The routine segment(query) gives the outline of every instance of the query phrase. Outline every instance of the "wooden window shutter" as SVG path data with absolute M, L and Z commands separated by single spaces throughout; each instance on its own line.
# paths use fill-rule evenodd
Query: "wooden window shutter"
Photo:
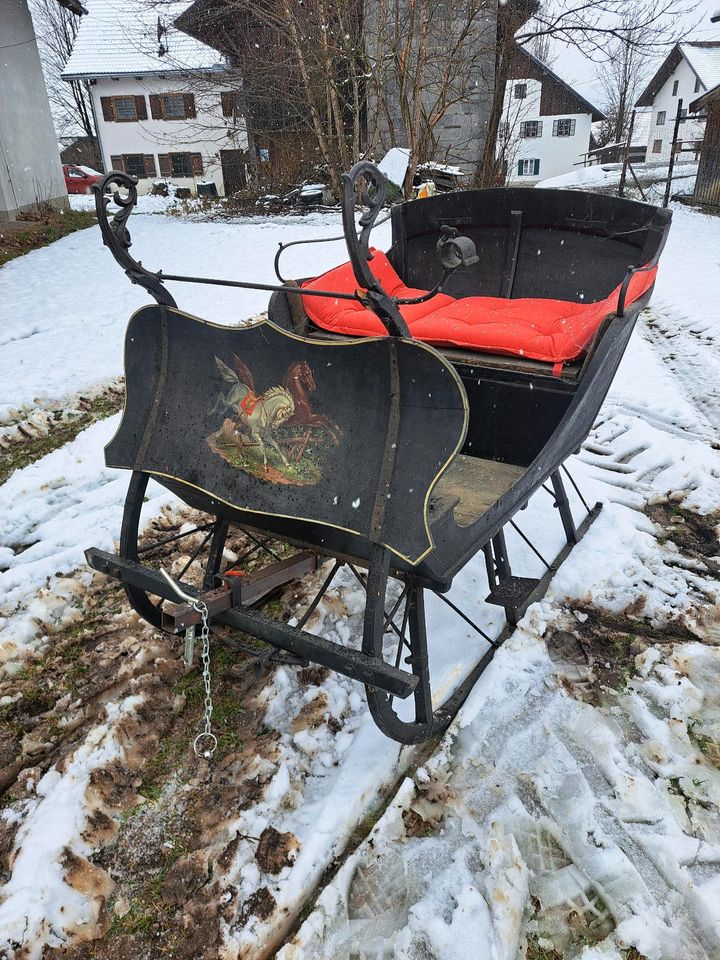
M 125 170 L 124 161 L 122 156 L 111 156 L 111 166 L 113 170 L 124 172 Z
M 144 163 L 145 176 L 153 178 L 156 176 L 156 170 L 154 156 L 152 155 L 144 155 L 143 159 Z
M 195 99 L 193 94 L 184 94 L 183 96 L 185 112 L 185 118 L 196 118 Z
M 158 155 L 158 160 L 160 172 L 160 175 L 164 177 L 168 177 L 172 175 L 172 165 L 170 155 Z
M 140 120 L 147 120 L 147 110 L 145 98 L 143 95 L 134 96 L 137 119 Z
M 193 176 L 201 176 L 203 173 L 203 166 L 202 155 L 199 153 L 191 153 L 192 172 Z
M 112 97 L 101 97 L 101 104 L 104 121 L 114 121 L 114 113 Z
M 221 95 L 221 99 L 222 113 L 224 117 L 232 117 L 234 112 L 235 94 L 230 92 L 223 92 Z
M 162 101 L 161 97 L 156 94 L 151 94 L 149 95 L 151 115 L 153 119 L 163 119 Z

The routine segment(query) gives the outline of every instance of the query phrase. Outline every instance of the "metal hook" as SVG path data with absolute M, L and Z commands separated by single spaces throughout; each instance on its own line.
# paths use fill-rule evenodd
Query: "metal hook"
M 188 603 L 193 606 L 198 602 L 198 598 L 190 595 L 183 591 L 177 582 L 168 574 L 166 570 L 161 568 L 161 573 L 178 596 L 179 597 Z

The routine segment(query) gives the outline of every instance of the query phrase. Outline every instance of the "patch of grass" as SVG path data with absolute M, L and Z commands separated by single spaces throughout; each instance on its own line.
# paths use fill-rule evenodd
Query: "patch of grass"
M 157 919 L 157 913 L 139 902 L 135 901 L 130 905 L 129 911 L 122 917 L 115 916 L 108 931 L 108 937 L 141 933 L 148 933 Z
M 77 416 L 70 420 L 58 421 L 47 433 L 37 437 L 29 437 L 22 441 L 14 444 L 2 454 L 0 461 L 0 484 L 4 483 L 15 470 L 23 468 L 75 439 L 81 432 L 93 423 L 111 416 L 120 410 L 124 402 L 122 393 L 117 389 L 88 400 L 85 407 Z M 57 411 L 56 417 L 60 415 L 61 411 Z
M 67 211 L 63 212 L 47 207 L 37 212 L 25 214 L 22 220 L 13 223 L 11 227 L 4 225 L 0 226 L 0 267 L 15 258 L 47 245 L 78 230 L 87 228 L 98 223 L 95 214 L 87 211 Z
M 542 938 L 532 935 L 528 940 L 526 952 L 526 960 L 563 960 L 563 956 L 554 949 L 548 949 L 540 945 L 538 941 Z
M 720 743 L 712 737 L 702 734 L 697 733 L 693 729 L 688 728 L 689 735 L 705 758 L 716 767 L 720 768 Z

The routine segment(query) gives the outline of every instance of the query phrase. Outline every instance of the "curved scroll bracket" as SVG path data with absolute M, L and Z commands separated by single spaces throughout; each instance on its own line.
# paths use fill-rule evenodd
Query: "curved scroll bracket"
M 342 214 L 345 239 L 355 278 L 362 291 L 361 302 L 376 313 L 387 329 L 391 336 L 410 338 L 410 333 L 394 299 L 388 295 L 368 265 L 372 257 L 369 248 L 370 235 L 386 199 L 386 178 L 376 165 L 368 161 L 359 161 L 349 172 L 342 175 L 343 191 Z M 357 187 L 362 180 L 366 182 L 361 192 L 361 202 L 366 208 L 359 220 L 360 232 L 358 236 L 355 224 L 355 203 Z
M 161 273 L 154 273 L 145 269 L 140 262 L 135 260 L 128 251 L 132 244 L 127 222 L 137 202 L 137 179 L 123 172 L 117 171 L 109 171 L 98 184 L 92 185 L 95 192 L 95 205 L 103 241 L 131 281 L 145 288 L 160 305 L 177 306 L 175 300 L 163 284 Z M 111 200 L 119 209 L 113 216 L 109 216 L 108 208 Z M 109 189 L 112 184 L 116 187 L 113 191 Z

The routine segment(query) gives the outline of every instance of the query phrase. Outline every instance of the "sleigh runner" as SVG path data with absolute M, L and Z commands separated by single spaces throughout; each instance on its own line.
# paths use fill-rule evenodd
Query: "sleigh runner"
M 384 199 L 384 179 L 366 162 L 346 176 L 343 218 L 350 263 L 320 278 L 273 286 L 226 280 L 227 285 L 274 289 L 269 320 L 233 329 L 195 318 L 178 310 L 163 280 L 224 283 L 151 273 L 131 258 L 126 222 L 136 198 L 132 179 L 117 173 L 105 178 L 128 190 L 113 221 L 101 190 L 96 197 L 104 240 L 133 281 L 146 287 L 158 302 L 134 314 L 126 338 L 127 401 L 120 429 L 106 449 L 107 465 L 132 470 L 117 556 L 93 549 L 86 552 L 91 567 L 120 579 L 134 608 L 155 627 L 181 632 L 201 622 L 191 602 L 177 606 L 177 590 L 142 558 L 138 545 L 141 506 L 150 476 L 209 517 L 195 560 L 203 568 L 194 585 L 180 577 L 187 599 L 201 598 L 210 620 L 227 624 L 305 660 L 326 666 L 365 684 L 371 714 L 385 734 L 407 744 L 440 734 L 527 605 L 543 595 L 555 571 L 598 513 L 598 504 L 576 525 L 566 493 L 564 460 L 585 440 L 627 345 L 637 314 L 650 296 L 654 272 L 669 225 L 669 214 L 644 204 L 570 193 L 555 213 L 541 191 L 476 191 L 393 207 L 393 245 L 387 257 L 370 251 L 369 236 Z M 429 673 L 424 601 L 427 590 L 442 598 L 478 633 L 484 650 L 465 679 L 441 703 L 434 701 Z M 503 533 L 534 493 L 544 488 L 564 530 L 565 546 L 537 579 L 514 576 Z M 342 566 L 353 572 L 367 594 L 360 650 L 310 634 L 304 626 Z M 554 312 L 577 339 L 595 324 L 575 356 L 553 362 L 512 350 L 521 293 L 533 292 L 536 314 Z M 484 554 L 492 603 L 504 608 L 509 627 L 499 638 L 489 637 L 445 595 L 458 571 L 481 550 Z M 267 592 L 315 567 L 315 557 L 331 560 L 320 591 L 295 626 L 275 620 L 254 607 Z M 299 552 L 272 561 L 249 579 L 223 567 L 223 548 L 230 525 L 245 530 L 259 551 L 270 549 L 270 539 L 286 542 Z M 503 344 L 458 343 L 456 320 L 463 312 L 502 317 Z M 357 183 L 370 185 L 359 237 L 353 220 Z M 547 254 L 549 274 L 529 267 L 527 239 Z M 572 279 L 557 280 L 552 261 L 566 244 Z M 424 323 L 435 345 L 411 335 Z M 580 299 L 559 301 L 565 282 Z

